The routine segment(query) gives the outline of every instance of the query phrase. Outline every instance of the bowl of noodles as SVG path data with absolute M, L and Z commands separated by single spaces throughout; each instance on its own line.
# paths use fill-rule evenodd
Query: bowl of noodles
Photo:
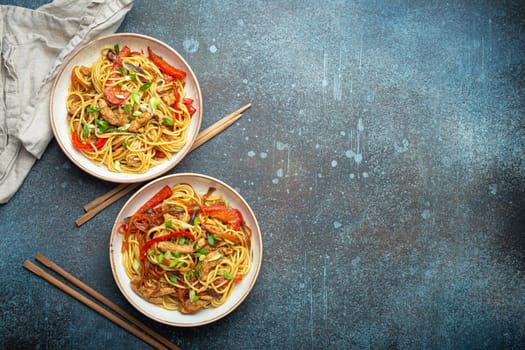
M 110 238 L 110 261 L 114 278 L 123 295 L 134 307 L 145 315 L 161 323 L 182 327 L 200 326 L 223 318 L 239 306 L 252 290 L 258 276 L 262 260 L 262 241 L 260 229 L 256 218 L 248 203 L 233 189 L 222 181 L 205 175 L 190 173 L 180 173 L 161 177 L 144 186 L 133 195 L 122 208 L 115 221 Z
M 53 84 L 50 97 L 50 120 L 53 133 L 59 145 L 68 158 L 85 172 L 104 180 L 119 183 L 141 182 L 158 177 L 171 169 L 180 162 L 189 151 L 198 134 L 202 118 L 202 98 L 199 84 L 191 68 L 181 55 L 168 45 L 154 38 L 143 35 L 130 33 L 117 33 L 98 38 L 72 52 L 61 66 Z

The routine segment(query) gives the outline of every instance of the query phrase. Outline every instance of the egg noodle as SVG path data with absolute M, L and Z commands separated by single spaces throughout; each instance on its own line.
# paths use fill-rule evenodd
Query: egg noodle
M 179 183 L 171 187 L 166 185 L 140 208 L 134 215 L 125 219 L 118 227 L 118 233 L 123 236 L 122 255 L 122 262 L 130 281 L 130 286 L 135 293 L 147 301 L 168 309 L 190 314 L 204 308 L 217 307 L 225 302 L 238 282 L 248 273 L 252 265 L 251 230 L 244 221 L 240 211 L 229 206 L 221 195 L 216 193 L 214 188 L 210 188 L 206 194 L 198 194 L 190 184 Z
M 128 173 L 143 173 L 152 167 L 171 158 L 173 153 L 179 152 L 187 142 L 189 125 L 194 112 L 193 99 L 186 97 L 184 86 L 185 72 L 170 65 L 162 57 L 158 56 L 148 47 L 148 56 L 140 51 L 132 51 L 127 45 L 121 48 L 117 45 L 102 47 L 98 60 L 91 67 L 77 66 L 73 67 L 66 103 L 71 139 L 74 147 L 97 165 L 105 165 L 110 171 Z

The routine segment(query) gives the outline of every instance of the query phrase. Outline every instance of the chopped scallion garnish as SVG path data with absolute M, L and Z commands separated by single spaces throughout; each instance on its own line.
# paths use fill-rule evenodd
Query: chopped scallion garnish
M 142 85 L 141 85 L 139 89 L 142 91 L 145 91 L 149 89 L 152 83 L 151 82 L 147 82 L 149 83 L 146 83 Z
M 164 124 L 169 125 L 167 126 L 172 126 L 174 125 L 173 121 L 169 118 L 168 117 L 164 117 L 163 120 Z

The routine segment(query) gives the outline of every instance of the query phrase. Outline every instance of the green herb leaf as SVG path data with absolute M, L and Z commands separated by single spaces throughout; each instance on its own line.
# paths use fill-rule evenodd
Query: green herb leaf
M 174 276 L 170 276 L 169 279 L 172 283 L 177 284 L 178 284 L 178 281 L 176 277 Z M 171 265 L 170 263 L 170 267 L 172 267 Z
M 122 147 L 126 149 L 128 146 L 128 141 L 124 141 L 122 144 Z
M 119 44 L 117 43 L 115 44 L 114 45 L 114 50 L 117 55 L 118 55 L 120 51 Z
M 225 271 L 224 272 L 223 274 L 224 276 L 227 280 L 232 280 L 234 278 L 229 272 Z
M 172 226 L 172 220 L 170 219 L 171 220 L 167 220 L 165 223 L 165 227 L 168 228 Z
M 159 254 L 157 257 L 157 261 L 158 263 L 162 263 L 164 259 L 164 255 L 163 254 Z
M 124 113 L 129 114 L 131 110 L 131 106 L 130 104 L 126 104 L 123 109 Z

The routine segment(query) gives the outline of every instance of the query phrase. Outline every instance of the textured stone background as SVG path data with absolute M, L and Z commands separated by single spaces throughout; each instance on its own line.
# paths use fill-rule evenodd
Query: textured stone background
M 211 325 L 190 329 L 167 327 L 140 316 L 122 297 L 114 282 L 109 265 L 108 244 L 112 224 L 125 198 L 78 229 L 74 223 L 86 202 L 114 187 L 80 172 L 53 141 L 13 200 L 0 207 L 1 281 L 0 348 L 56 349 L 143 348 L 142 342 L 21 267 L 24 260 L 43 253 L 185 349 L 346 349 L 350 348 L 431 349 L 519 349 L 525 342 L 525 7 L 521 1 L 306 1 L 137 1 L 119 31 L 146 34 L 164 41 L 180 52 L 192 66 L 200 82 L 204 100 L 203 129 L 248 101 L 254 105 L 238 123 L 188 156 L 173 172 L 197 172 L 216 177 L 235 187 L 249 201 L 263 231 L 264 258 L 260 276 L 251 294 L 235 312 Z M 47 1 L 0 0 L 0 2 L 35 8 Z

